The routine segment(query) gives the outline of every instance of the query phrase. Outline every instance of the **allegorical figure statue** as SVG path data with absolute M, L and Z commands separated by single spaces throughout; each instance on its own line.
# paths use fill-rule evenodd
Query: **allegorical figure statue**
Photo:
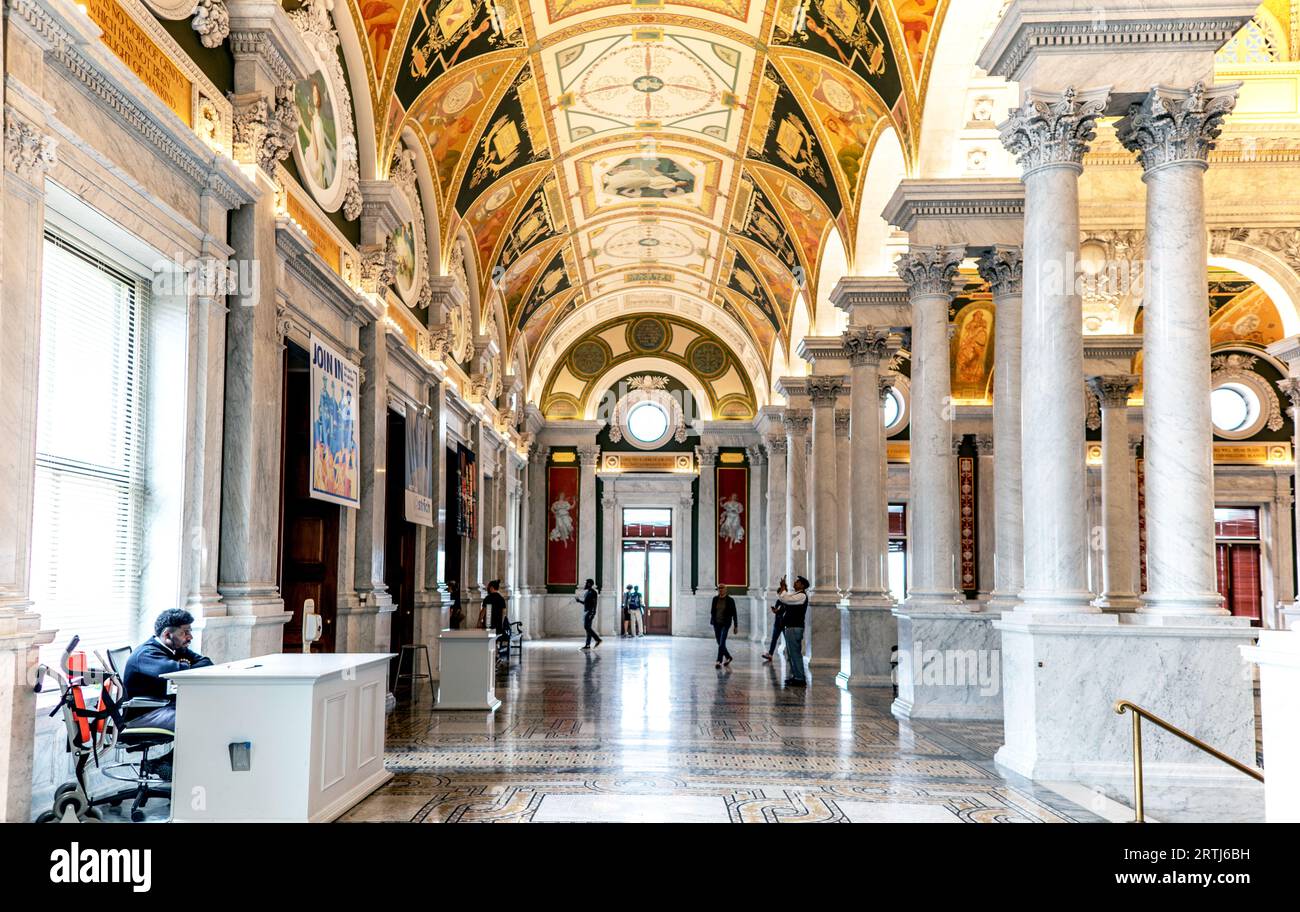
M 560 492 L 557 498 L 552 504 L 550 508 L 555 521 L 554 526 L 549 535 L 551 541 L 567 542 L 573 538 L 573 522 L 571 514 L 573 503 L 568 500 L 564 492 Z
M 741 516 L 745 508 L 734 492 L 720 506 L 723 514 L 719 527 L 719 536 L 733 546 L 743 541 L 744 533 Z

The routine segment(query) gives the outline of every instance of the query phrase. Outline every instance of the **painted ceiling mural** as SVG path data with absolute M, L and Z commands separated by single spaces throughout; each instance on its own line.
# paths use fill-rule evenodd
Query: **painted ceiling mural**
M 443 262 L 462 232 L 469 237 L 483 311 L 500 301 L 510 326 L 505 348 L 532 357 L 564 314 L 630 289 L 678 292 L 722 310 L 748 333 L 765 356 L 780 338 L 788 344 L 795 310 L 816 301 L 821 257 L 833 229 L 851 253 L 866 166 L 879 135 L 893 126 L 911 158 L 936 40 L 947 0 L 492 0 L 347 0 L 364 39 L 380 161 L 391 161 L 408 129 L 418 134 L 436 185 Z

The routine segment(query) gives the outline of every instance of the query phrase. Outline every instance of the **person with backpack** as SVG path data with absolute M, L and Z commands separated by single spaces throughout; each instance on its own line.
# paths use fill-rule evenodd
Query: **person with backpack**
M 633 587 L 627 603 L 627 612 L 629 619 L 629 637 L 643 637 L 644 623 L 644 607 L 642 597 L 638 587 Z
M 630 612 L 629 608 L 632 597 L 633 586 L 628 584 L 622 597 L 621 604 L 622 622 L 621 637 L 628 637 L 630 634 Z

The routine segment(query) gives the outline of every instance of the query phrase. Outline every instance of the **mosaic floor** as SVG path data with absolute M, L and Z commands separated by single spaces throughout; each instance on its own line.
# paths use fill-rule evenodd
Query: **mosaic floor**
M 584 653 L 575 639 L 531 642 L 497 683 L 503 706 L 495 713 L 431 712 L 428 685 L 412 699 L 404 690 L 388 723 L 386 764 L 395 778 L 344 815 L 342 821 L 491 822 L 605 821 L 610 822 L 1077 822 L 1103 819 L 1053 792 L 997 771 L 991 757 L 1001 742 L 1001 723 L 901 723 L 889 714 L 889 689 L 840 690 L 829 672 L 814 675 L 807 690 L 782 687 L 783 669 L 761 662 L 759 644 L 730 644 L 737 660 L 726 670 L 713 668 L 714 644 L 703 640 L 659 637 L 628 641 L 610 637 L 596 650 Z

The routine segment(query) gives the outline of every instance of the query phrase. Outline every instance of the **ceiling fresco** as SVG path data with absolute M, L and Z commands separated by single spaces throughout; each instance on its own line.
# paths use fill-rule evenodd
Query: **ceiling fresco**
M 815 303 L 822 255 L 833 229 L 852 252 L 866 163 L 881 133 L 896 128 L 909 158 L 946 0 L 634 0 L 347 0 L 364 42 L 380 160 L 388 162 L 406 130 L 414 130 L 436 186 L 443 263 L 462 233 L 469 242 L 482 313 L 501 302 L 508 324 L 507 351 L 520 344 L 530 361 L 565 314 L 627 290 L 674 291 L 722 311 L 748 334 L 765 357 L 792 329 L 795 308 Z

